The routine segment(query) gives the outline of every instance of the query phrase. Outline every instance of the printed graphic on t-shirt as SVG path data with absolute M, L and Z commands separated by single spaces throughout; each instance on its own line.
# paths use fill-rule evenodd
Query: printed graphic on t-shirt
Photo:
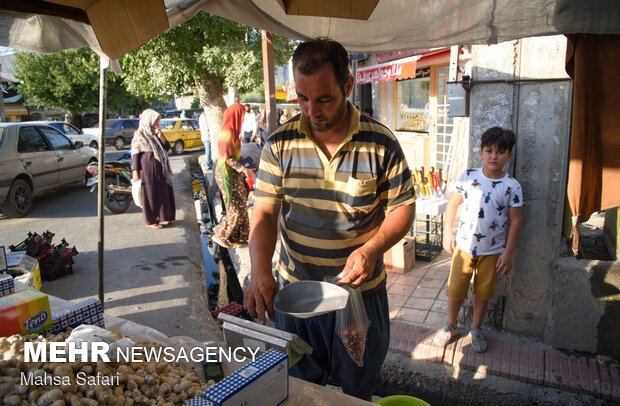
M 507 175 L 500 179 L 490 179 L 484 175 L 481 168 L 465 170 L 455 184 L 456 192 L 463 196 L 463 202 L 457 235 L 457 247 L 473 255 L 490 255 L 503 252 L 506 244 L 506 237 L 509 224 L 508 213 L 510 207 L 521 207 L 523 203 L 523 195 L 521 187 L 518 181 L 509 175 Z

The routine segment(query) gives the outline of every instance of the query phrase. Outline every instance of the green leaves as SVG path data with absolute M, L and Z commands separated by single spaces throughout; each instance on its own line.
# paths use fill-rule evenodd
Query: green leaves
M 222 98 L 225 87 L 236 87 L 242 94 L 261 88 L 263 80 L 261 34 L 259 30 L 202 12 L 192 19 L 160 35 L 140 48 L 125 56 L 121 62 L 123 73 L 119 78 L 110 72 L 108 76 L 108 107 L 123 115 L 134 114 L 154 102 L 170 100 L 174 95 L 182 95 L 194 92 L 197 86 L 202 90 L 201 95 L 209 94 L 210 100 L 200 100 L 204 105 Z M 89 49 L 80 49 L 51 54 L 17 53 L 16 76 L 21 81 L 20 90 L 30 104 L 81 113 L 97 108 L 99 88 L 99 60 L 96 54 Z M 296 44 L 287 38 L 274 36 L 276 64 L 283 64 L 289 59 Z
M 128 90 L 147 97 L 164 94 L 182 95 L 193 92 L 197 81 L 200 82 L 205 76 L 218 77 L 223 88 L 230 86 L 236 87 L 240 92 L 249 92 L 261 86 L 263 78 L 261 39 L 260 31 L 219 17 L 200 12 L 192 19 L 160 35 L 123 59 L 123 76 L 128 85 Z M 277 62 L 282 63 L 290 57 L 295 44 L 289 40 L 281 37 L 275 40 Z
M 16 77 L 22 82 L 18 87 L 27 98 L 30 104 L 41 106 L 61 108 L 70 111 L 82 112 L 98 105 L 99 62 L 97 55 L 87 49 L 80 49 L 50 54 L 40 54 L 20 53 L 16 54 Z
M 21 82 L 18 86 L 19 91 L 26 97 L 28 104 L 49 108 L 57 108 L 74 113 L 82 113 L 98 108 L 99 100 L 99 57 L 88 48 L 49 54 L 17 53 L 15 66 L 16 76 Z M 117 111 L 122 115 L 134 114 L 151 101 L 149 98 L 138 98 L 127 90 L 123 79 L 111 72 L 108 76 L 108 96 L 107 100 L 108 108 Z

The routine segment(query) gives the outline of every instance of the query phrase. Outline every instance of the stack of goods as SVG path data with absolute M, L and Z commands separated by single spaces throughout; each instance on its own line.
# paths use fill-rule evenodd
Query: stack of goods
M 42 354 L 52 355 L 52 342 L 66 342 L 71 333 L 85 328 L 104 333 L 119 341 L 128 340 L 117 334 L 103 330 L 104 321 L 101 303 L 96 299 L 89 299 L 56 312 L 50 317 L 48 296 L 35 290 L 27 289 L 16 293 L 10 293 L 0 298 L 0 375 L 3 379 L 0 389 L 0 403 L 10 405 L 32 404 L 45 405 L 51 404 L 84 405 L 116 404 L 129 405 L 181 404 L 186 400 L 203 393 L 213 382 L 207 383 L 178 363 L 154 362 L 127 362 L 123 360 L 108 362 L 101 360 L 90 362 L 80 359 L 79 352 L 74 363 L 68 356 L 66 362 L 52 362 Z M 43 343 L 45 350 L 37 353 L 29 352 L 30 362 L 25 362 L 25 343 L 35 343 L 31 348 L 39 348 L 36 343 Z M 12 280 L 3 276 L 0 282 L 3 291 L 14 291 Z M 146 351 L 157 350 L 158 345 L 151 343 L 135 343 Z M 92 336 L 99 338 L 104 334 Z
M 43 362 L 38 361 L 24 362 L 24 347 L 26 342 L 45 343 L 50 354 L 50 342 L 65 342 L 71 333 L 68 331 L 60 334 L 49 334 L 44 337 L 38 334 L 18 335 L 0 338 L 0 373 L 4 378 L 2 386 L 3 404 L 36 404 L 41 405 L 58 404 L 95 406 L 104 404 L 117 405 L 144 405 L 181 404 L 186 400 L 203 393 L 210 385 L 178 363 L 150 362 L 80 362 Z M 152 348 L 158 346 L 151 343 L 137 343 L 136 345 Z
M 0 297 L 0 336 L 9 336 L 13 334 L 19 334 L 38 333 L 43 332 L 52 328 L 52 320 L 48 296 L 41 292 L 31 289 L 27 289 Z
M 0 335 L 5 337 L 15 334 L 45 333 L 50 332 L 59 333 L 84 324 L 105 327 L 103 311 L 101 303 L 98 299 L 91 298 L 57 311 L 51 312 L 48 295 L 33 289 L 26 289 L 16 292 L 14 280 L 10 276 L 0 274 Z
M 64 238 L 59 245 L 54 245 L 52 241 L 54 234 L 46 230 L 42 235 L 29 232 L 27 238 L 19 244 L 9 247 L 12 252 L 25 251 L 27 255 L 33 257 L 39 261 L 40 270 L 42 279 L 51 281 L 73 273 L 72 266 L 74 262 L 73 257 L 79 253 L 75 247 L 71 248 Z

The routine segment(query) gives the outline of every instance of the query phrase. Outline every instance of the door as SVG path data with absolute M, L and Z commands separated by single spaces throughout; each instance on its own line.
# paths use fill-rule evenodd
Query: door
M 84 178 L 86 167 L 83 157 L 79 150 L 74 149 L 69 139 L 63 134 L 54 128 L 41 126 L 39 129 L 44 135 L 52 146 L 57 158 L 59 169 L 59 183 L 68 183 L 83 180 Z
M 82 141 L 84 145 L 88 146 L 89 144 L 82 135 L 82 131 L 77 128 L 74 126 L 68 123 L 60 123 L 59 125 L 61 129 L 61 130 L 68 138 L 74 142 L 78 141 Z
M 139 121 L 137 120 L 130 119 L 126 120 L 123 120 L 122 124 L 121 125 L 122 133 L 127 147 L 130 144 L 132 139 L 135 132 L 138 128 L 138 125 Z
M 34 126 L 25 126 L 19 128 L 18 141 L 18 155 L 25 171 L 29 173 L 33 181 L 33 190 L 35 193 L 55 186 L 59 183 L 59 162 L 56 154 L 43 136 L 38 132 Z
M 199 128 L 197 120 L 182 120 L 181 124 L 181 128 L 182 133 L 181 137 L 183 140 L 186 148 L 193 148 L 201 146 L 202 144 Z
M 436 140 L 435 147 L 435 167 L 444 169 L 444 178 L 447 178 L 447 170 L 452 162 L 453 156 L 453 152 L 451 148 L 453 133 L 453 118 L 448 115 L 447 85 L 449 74 L 449 66 L 437 68 L 436 84 L 437 92 L 436 119 L 434 123 L 435 127 Z

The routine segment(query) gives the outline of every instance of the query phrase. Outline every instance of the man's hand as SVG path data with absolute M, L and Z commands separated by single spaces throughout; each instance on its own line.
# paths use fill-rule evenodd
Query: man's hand
M 497 271 L 500 276 L 506 276 L 512 271 L 513 265 L 513 254 L 505 250 L 498 259 L 496 267 Z
M 443 243 L 443 247 L 448 253 L 452 254 L 456 245 L 456 238 L 454 233 L 452 232 L 447 232 L 444 236 Z
M 341 277 L 337 282 L 338 285 L 349 285 L 354 288 L 358 287 L 372 275 L 377 259 L 377 258 L 371 255 L 364 250 L 362 246 L 350 254 L 343 270 L 339 275 Z
M 275 320 L 275 314 L 273 304 L 273 299 L 278 290 L 277 284 L 273 276 L 269 275 L 264 277 L 259 274 L 253 274 L 244 295 L 244 307 L 253 318 L 258 318 L 261 323 L 265 323 L 265 313 L 266 311 L 271 321 Z

